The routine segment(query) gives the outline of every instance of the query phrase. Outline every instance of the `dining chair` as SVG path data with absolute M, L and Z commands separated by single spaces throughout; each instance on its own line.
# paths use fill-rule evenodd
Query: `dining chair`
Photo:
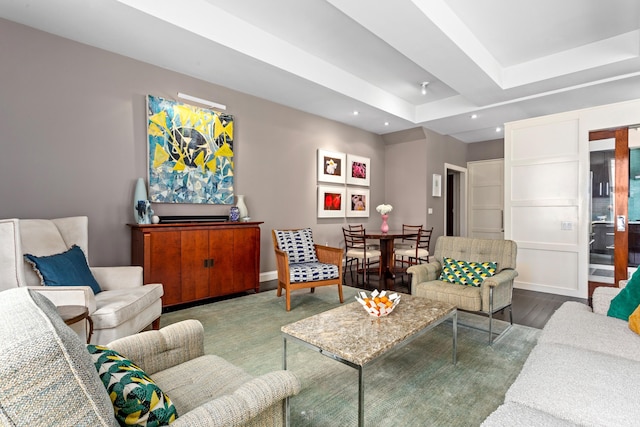
M 410 235 L 394 242 L 394 249 L 406 249 L 414 247 L 417 239 L 417 235 L 419 231 L 423 229 L 423 225 L 415 225 L 403 224 L 402 229 L 403 235 Z
M 429 262 L 429 252 L 431 236 L 433 231 L 433 226 L 429 229 L 424 229 L 420 228 L 417 235 L 404 238 L 408 242 L 412 242 L 410 248 L 399 248 L 395 250 L 395 263 L 399 264 L 403 267 L 410 267 L 408 266 Z
M 348 226 L 349 230 L 364 233 L 365 229 L 363 224 L 348 224 Z M 379 249 L 380 247 L 379 243 L 368 241 L 366 243 L 368 248 L 373 249 Z
M 353 274 L 352 263 L 356 262 L 356 284 L 358 284 L 358 273 L 363 272 L 363 281 L 365 285 L 368 283 L 368 275 L 371 268 L 378 263 L 378 275 L 381 267 L 380 260 L 381 253 L 379 250 L 370 248 L 367 242 L 365 229 L 354 231 L 343 227 L 343 233 L 345 241 L 345 267 L 349 269 L 353 283 Z M 362 261 L 362 268 L 359 266 Z M 343 279 L 344 282 L 344 274 Z

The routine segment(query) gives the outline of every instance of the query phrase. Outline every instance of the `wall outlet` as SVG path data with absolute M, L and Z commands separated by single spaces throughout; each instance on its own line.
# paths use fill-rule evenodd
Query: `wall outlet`
M 428 213 L 429 215 L 433 214 L 433 210 L 432 208 L 428 208 Z

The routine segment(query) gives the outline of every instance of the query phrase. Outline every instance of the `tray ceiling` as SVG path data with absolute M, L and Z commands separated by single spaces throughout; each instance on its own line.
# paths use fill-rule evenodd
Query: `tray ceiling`
M 3 0 L 0 4 L 0 17 L 308 112 L 380 134 L 422 126 L 468 143 L 503 138 L 496 130 L 506 122 L 553 113 L 640 98 L 640 3 L 636 0 L 540 0 L 533 2 L 506 0 L 403 0 L 387 1 L 325 0 L 180 0 Z M 421 82 L 429 82 L 426 95 L 421 94 Z

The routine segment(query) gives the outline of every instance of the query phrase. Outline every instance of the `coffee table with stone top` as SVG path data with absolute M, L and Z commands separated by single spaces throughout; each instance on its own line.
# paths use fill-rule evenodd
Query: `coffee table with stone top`
M 281 327 L 284 348 L 283 361 L 283 368 L 287 369 L 287 341 L 297 342 L 337 361 L 357 369 L 359 374 L 358 426 L 364 426 L 364 366 L 390 351 L 401 347 L 448 319 L 452 320 L 452 363 L 456 365 L 457 337 L 457 310 L 454 305 L 400 293 L 401 301 L 392 313 L 385 317 L 374 317 L 367 313 L 360 303 L 355 302 L 335 308 Z M 286 424 L 289 425 L 290 408 L 288 398 L 285 403 L 286 407 Z

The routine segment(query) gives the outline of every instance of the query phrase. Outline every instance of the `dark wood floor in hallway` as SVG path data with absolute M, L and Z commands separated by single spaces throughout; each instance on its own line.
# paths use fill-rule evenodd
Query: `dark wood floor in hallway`
M 552 314 L 566 301 L 576 301 L 587 304 L 587 299 L 582 299 L 520 289 L 514 289 L 512 305 L 514 323 L 532 327 L 542 329 Z M 395 289 L 400 292 L 409 293 L 409 280 L 406 275 L 404 280 L 397 279 Z M 277 280 L 262 282 L 260 286 L 261 291 L 276 289 L 277 285 Z M 508 321 L 509 317 L 508 310 L 503 313 L 500 312 L 495 314 L 495 318 Z M 363 288 L 362 283 L 355 285 L 351 284 L 351 279 L 347 276 L 347 285 Z M 371 281 L 376 282 L 378 277 L 373 276 Z M 366 287 L 368 289 L 374 289 L 375 285 Z M 307 292 L 306 290 L 296 292 Z

